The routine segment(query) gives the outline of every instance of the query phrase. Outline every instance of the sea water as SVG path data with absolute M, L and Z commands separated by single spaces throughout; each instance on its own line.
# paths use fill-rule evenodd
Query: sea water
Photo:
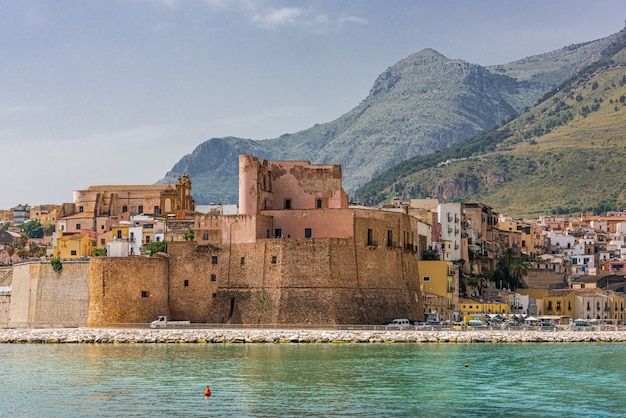
M 172 416 L 259 417 L 450 417 L 617 417 L 626 414 L 626 344 L 579 343 L 495 344 L 432 344 L 41 344 L 0 344 L 0 415 L 23 417 L 168 417 Z M 207 383 L 214 394 L 207 400 L 202 393 Z

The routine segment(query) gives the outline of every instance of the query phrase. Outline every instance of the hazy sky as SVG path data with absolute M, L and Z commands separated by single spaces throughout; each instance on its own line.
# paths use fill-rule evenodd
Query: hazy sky
M 72 201 L 72 191 L 96 184 L 154 184 L 182 157 L 208 138 L 230 136 L 264 140 L 333 120 L 359 103 L 368 93 L 377 76 L 392 64 L 424 48 L 433 48 L 449 58 L 457 58 L 483 65 L 500 64 L 578 43 L 602 38 L 623 29 L 626 16 L 626 0 L 507 0 L 310 1 L 142 0 L 74 1 L 0 0 L 0 154 L 3 174 L 0 189 L 0 210 L 23 203 L 32 205 Z

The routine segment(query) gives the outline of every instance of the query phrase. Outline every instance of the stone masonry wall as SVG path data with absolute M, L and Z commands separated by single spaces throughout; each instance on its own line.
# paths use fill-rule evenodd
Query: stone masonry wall
M 10 311 L 11 295 L 3 294 L 0 297 L 0 328 L 8 327 L 10 316 Z
M 259 241 L 253 245 L 233 245 L 230 266 L 222 266 L 218 287 L 207 320 L 216 323 L 228 322 L 249 324 L 266 323 L 307 323 L 342 324 L 385 323 L 396 317 L 407 317 L 419 320 L 421 315 L 416 257 L 410 253 L 398 248 L 380 248 L 355 246 L 352 239 L 272 239 Z
M 223 283 L 225 279 L 225 274 L 228 257 L 228 252 L 223 250 L 222 246 L 210 244 L 200 245 L 195 242 L 171 242 L 168 249 L 169 263 L 169 311 L 172 319 L 187 320 L 195 322 L 207 322 L 208 314 L 213 302 L 213 296 L 217 291 L 219 283 Z
M 556 273 L 552 270 L 540 270 L 534 269 L 528 271 L 528 274 L 523 278 L 527 288 L 543 288 L 548 289 L 552 285 L 559 285 L 564 286 L 566 282 L 563 273 Z
M 88 278 L 89 262 L 64 262 L 62 270 L 55 272 L 49 262 L 30 262 L 14 265 L 9 325 L 18 327 L 25 326 L 85 326 L 89 299 L 89 283 Z
M 108 324 L 123 323 L 145 323 L 153 321 L 158 315 L 170 315 L 168 300 L 168 258 L 164 256 L 150 257 L 130 256 L 132 257 L 101 257 L 91 258 L 91 267 L 88 273 L 90 288 L 88 320 L 88 326 L 104 326 Z

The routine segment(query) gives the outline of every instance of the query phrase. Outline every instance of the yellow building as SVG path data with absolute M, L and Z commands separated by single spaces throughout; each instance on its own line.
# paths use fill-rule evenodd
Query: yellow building
M 6 223 L 10 224 L 12 220 L 12 214 L 10 210 L 0 210 L 0 223 Z
M 480 301 L 469 299 L 461 299 L 459 302 L 459 310 L 465 319 L 476 315 L 497 314 L 508 314 L 510 310 L 509 304 L 491 301 Z
M 556 289 L 548 292 L 543 299 L 544 312 L 539 314 L 574 318 L 575 315 L 576 307 L 576 291 L 572 289 Z
M 63 260 L 67 260 L 78 259 L 82 257 L 90 257 L 94 248 L 96 248 L 96 241 L 87 234 L 72 234 L 70 235 L 62 235 L 57 238 L 57 244 L 54 252 L 54 256 Z
M 438 260 L 419 260 L 418 265 L 421 292 L 424 301 L 425 317 L 440 321 L 447 320 L 451 321 L 456 320 L 455 315 L 458 316 L 458 290 L 459 278 L 458 267 L 450 261 Z
M 111 233 L 113 240 L 124 240 L 128 241 L 129 239 L 129 231 L 130 223 L 125 222 L 127 223 L 121 223 L 111 228 Z
M 49 225 L 56 225 L 61 206 L 57 205 L 39 205 L 31 208 L 30 215 L 30 219 L 35 220 L 39 222 L 45 227 Z
M 520 234 L 519 241 L 519 251 L 530 258 L 533 258 L 545 252 L 544 238 L 542 234 L 543 230 L 540 225 L 524 221 L 510 219 L 512 220 L 501 219 L 498 223 L 498 227 L 500 231 L 516 232 Z

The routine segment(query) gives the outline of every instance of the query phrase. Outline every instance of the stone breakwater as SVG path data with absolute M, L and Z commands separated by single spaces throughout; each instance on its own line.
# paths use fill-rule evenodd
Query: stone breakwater
M 99 328 L 55 328 L 53 329 L 0 329 L 0 343 L 124 343 L 128 344 L 139 343 L 509 343 L 542 342 L 562 343 L 575 342 L 626 342 L 626 331 L 537 331 L 477 330 L 465 331 L 443 330 L 419 331 L 325 330 L 235 329 L 161 329 Z

